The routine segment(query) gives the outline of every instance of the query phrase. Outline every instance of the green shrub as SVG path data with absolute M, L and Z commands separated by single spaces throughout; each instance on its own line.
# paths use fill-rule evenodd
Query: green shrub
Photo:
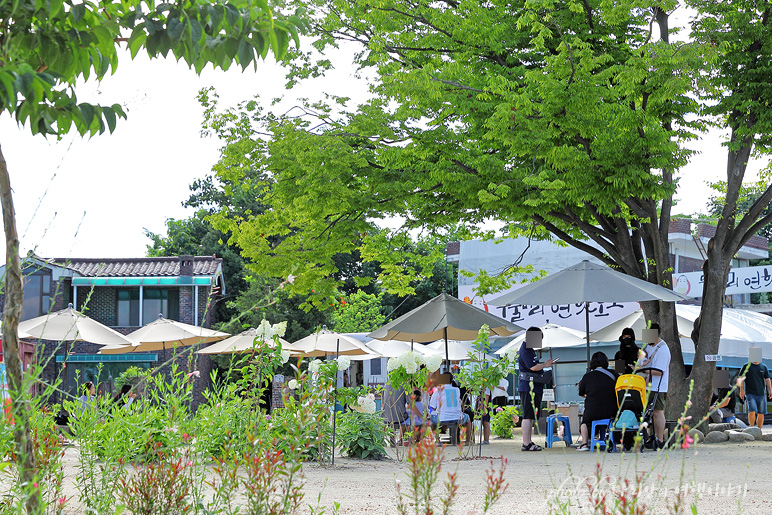
M 148 369 L 132 366 L 127 369 L 114 380 L 116 391 L 119 391 L 124 384 L 129 384 L 133 386 L 141 382 L 145 383 L 148 377 L 152 375 L 153 371 L 152 369 Z
M 202 458 L 207 459 L 222 457 L 225 448 L 238 452 L 243 452 L 248 443 L 247 435 L 257 436 L 261 432 L 265 431 L 265 427 L 259 427 L 259 422 L 264 419 L 249 400 L 234 395 L 228 399 L 221 399 L 217 402 L 201 405 L 196 412 L 195 416 L 190 418 L 188 422 L 181 425 L 184 440 L 186 435 L 195 438 L 195 451 L 200 454 Z
M 340 414 L 337 421 L 336 436 L 337 440 L 336 445 L 348 456 L 366 459 L 380 459 L 386 455 L 385 445 L 389 431 L 380 413 L 370 414 L 353 411 Z
M 511 431 L 515 424 L 513 420 L 513 416 L 520 417 L 520 409 L 516 406 L 507 406 L 502 408 L 497 406 L 494 410 L 495 412 L 491 418 L 491 430 L 500 438 L 511 438 L 512 436 Z

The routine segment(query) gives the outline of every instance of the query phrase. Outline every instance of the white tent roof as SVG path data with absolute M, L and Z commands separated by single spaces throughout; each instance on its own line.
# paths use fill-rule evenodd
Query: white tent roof
M 586 345 L 585 333 L 574 329 L 565 327 L 555 324 L 545 324 L 540 327 L 544 336 L 542 344 L 542 349 Z M 510 342 L 497 351 L 496 354 L 502 355 L 512 348 L 519 349 L 526 336 L 525 332 L 516 337 Z

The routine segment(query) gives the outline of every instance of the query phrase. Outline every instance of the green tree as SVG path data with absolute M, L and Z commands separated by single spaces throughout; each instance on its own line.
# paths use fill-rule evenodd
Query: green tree
M 273 323 L 287 321 L 287 327 L 284 338 L 288 341 L 293 342 L 306 336 L 329 322 L 326 312 L 315 309 L 306 309 L 304 296 L 289 296 L 279 280 L 264 276 L 251 277 L 247 288 L 228 303 L 235 315 L 220 326 L 221 330 L 231 333 L 237 333 L 251 327 L 257 327 L 264 318 Z
M 126 116 L 119 104 L 104 106 L 78 102 L 76 92 L 78 80 L 100 79 L 118 67 L 119 44 L 125 42 L 133 58 L 142 49 L 151 57 L 173 55 L 177 60 L 182 59 L 199 73 L 208 62 L 225 70 L 234 62 L 245 68 L 271 52 L 279 58 L 286 54 L 291 38 L 298 42 L 298 30 L 305 26 L 299 12 L 290 16 L 282 14 L 281 6 L 273 13 L 265 1 L 183 0 L 174 4 L 133 0 L 90 2 L 74 2 L 70 0 L 3 0 L 0 4 L 0 113 L 7 112 L 34 134 L 61 136 L 71 131 L 92 135 L 115 129 L 117 119 Z M 30 437 L 28 404 L 24 402 L 17 330 L 23 298 L 18 251 L 19 244 L 15 221 L 10 179 L 4 158 L 0 149 L 0 188 L 6 244 L 5 303 L 3 313 L 3 344 L 15 420 L 14 430 L 21 483 L 26 485 L 24 507 L 28 513 L 42 513 L 40 492 L 30 486 L 36 481 Z
M 330 103 L 304 104 L 289 117 L 249 110 L 255 132 L 266 135 L 254 144 L 259 166 L 274 178 L 266 213 L 244 222 L 217 213 L 215 224 L 230 230 L 256 265 L 277 277 L 300 262 L 296 291 L 334 289 L 332 255 L 358 247 L 364 260 L 382 260 L 384 277 L 394 273 L 396 286 L 407 282 L 394 243 L 414 228 L 436 233 L 459 222 L 472 235 L 484 233 L 483 222 L 493 218 L 509 224 L 508 236 L 525 231 L 537 238 L 556 237 L 627 274 L 671 287 L 668 232 L 678 171 L 689 159 L 688 143 L 708 127 L 728 128 L 727 194 L 709 254 L 699 347 L 690 378 L 697 384 L 690 414 L 698 418 L 708 411 L 713 365 L 700 357 L 717 352 L 725 281 L 733 253 L 772 218 L 762 213 L 772 198 L 770 185 L 738 220 L 737 203 L 750 155 L 767 155 L 772 121 L 768 83 L 772 77 L 769 2 L 657 1 L 497 1 L 473 3 L 391 0 L 387 2 L 305 0 L 312 17 L 316 48 L 321 51 L 346 41 L 361 45 L 355 62 L 371 77 L 371 99 L 351 109 L 342 98 L 330 97 Z M 689 393 L 672 304 L 651 302 L 643 304 L 647 317 L 660 322 L 673 357 L 671 390 L 674 414 Z M 290 80 L 322 72 L 331 65 L 328 60 L 313 61 L 310 54 L 293 62 Z M 685 38 L 671 38 L 670 13 L 680 6 L 694 10 Z M 366 233 L 373 220 L 399 216 L 405 223 L 389 235 Z M 429 273 L 432 259 L 424 259 L 419 270 Z M 270 242 L 275 235 L 287 236 L 278 245 Z
M 386 319 L 382 311 L 382 300 L 383 294 L 369 294 L 360 290 L 340 298 L 340 303 L 336 305 L 330 315 L 333 330 L 343 333 L 370 332 L 375 330 L 385 323 Z

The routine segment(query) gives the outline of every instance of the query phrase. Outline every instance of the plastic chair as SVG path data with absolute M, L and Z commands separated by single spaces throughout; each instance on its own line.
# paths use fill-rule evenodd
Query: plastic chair
M 552 448 L 553 442 L 559 441 L 562 439 L 555 434 L 556 422 L 564 422 L 564 434 L 562 440 L 565 441 L 567 446 L 571 446 L 573 442 L 572 441 L 569 417 L 564 415 L 554 414 L 546 418 L 546 435 L 545 448 Z
M 611 424 L 611 419 L 593 420 L 590 432 L 590 445 L 589 443 L 590 451 L 594 451 L 597 449 L 602 450 L 606 450 L 606 441 L 610 442 L 611 447 L 610 452 L 616 452 L 616 446 L 610 430 Z M 596 432 L 598 433 L 598 437 L 596 439 Z

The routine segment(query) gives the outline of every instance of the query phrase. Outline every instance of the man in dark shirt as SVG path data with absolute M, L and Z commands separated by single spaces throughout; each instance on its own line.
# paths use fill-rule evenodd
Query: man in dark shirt
M 523 440 L 522 451 L 539 451 L 543 449 L 532 441 L 532 431 L 534 422 L 539 418 L 537 413 L 541 406 L 544 384 L 535 382 L 531 382 L 523 379 L 521 373 L 518 387 L 522 408 L 522 432 Z M 544 363 L 539 363 L 534 349 L 527 347 L 527 337 L 521 345 L 518 358 L 519 372 L 538 372 L 547 367 L 551 367 L 555 360 L 550 359 Z M 542 333 L 538 327 L 531 327 L 526 331 Z
M 755 362 L 744 365 L 740 376 L 744 376 L 744 380 L 739 383 L 739 397 L 741 401 L 748 399 L 748 421 L 750 426 L 756 425 L 760 428 L 762 428 L 767 410 L 767 398 L 772 399 L 772 385 L 768 368 L 759 362 Z

